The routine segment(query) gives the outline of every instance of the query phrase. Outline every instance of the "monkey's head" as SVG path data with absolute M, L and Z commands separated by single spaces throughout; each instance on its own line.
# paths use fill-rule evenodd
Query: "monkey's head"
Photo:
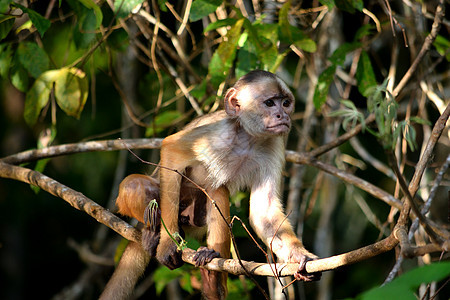
M 294 110 L 294 97 L 284 82 L 275 75 L 269 72 L 258 70 L 250 72 L 239 79 L 233 87 L 228 90 L 225 96 L 225 109 L 228 115 L 237 119 L 242 127 L 250 134 L 254 136 L 281 135 L 289 133 L 291 125 L 291 120 L 290 116 Z

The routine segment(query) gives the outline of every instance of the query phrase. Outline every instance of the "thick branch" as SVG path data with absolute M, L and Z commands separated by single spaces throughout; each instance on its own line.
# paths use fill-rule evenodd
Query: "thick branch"
M 22 152 L 2 158 L 0 161 L 11 164 L 18 164 L 37 160 L 45 158 L 55 157 L 57 156 L 77 153 L 99 151 L 110 151 L 132 149 L 158 149 L 161 145 L 162 139 L 158 138 L 154 138 L 152 139 L 121 139 L 97 141 L 82 142 L 78 143 L 58 145 L 40 149 L 35 149 Z
M 85 212 L 101 223 L 112 229 L 128 240 L 140 243 L 141 233 L 130 225 L 82 194 L 58 182 L 39 172 L 35 171 L 29 169 L 0 162 L 0 177 L 12 179 L 20 181 L 37 186 L 53 195 L 61 198 L 77 209 Z M 315 272 L 331 270 L 342 266 L 351 264 L 362 261 L 388 251 L 397 245 L 397 241 L 392 235 L 381 241 L 365 247 L 343 254 L 331 257 L 308 262 L 305 269 L 309 272 Z M 265 263 L 258 263 L 242 261 L 244 265 L 251 274 L 262 276 L 274 276 L 272 269 L 277 270 L 279 276 L 289 276 L 294 274 L 299 268 L 299 264 L 294 263 L 269 265 Z M 213 260 L 205 266 L 206 269 L 213 270 L 224 271 L 232 274 L 241 275 L 246 273 L 237 260 L 217 258 Z M 183 251 L 183 260 L 188 263 L 194 264 L 193 257 L 194 250 L 188 249 Z M 430 249 L 436 251 L 441 250 L 436 248 Z
M 133 227 L 116 216 L 104 208 L 88 198 L 81 193 L 74 190 L 39 172 L 35 171 L 29 169 L 0 162 L 0 177 L 12 179 L 37 186 L 43 190 L 66 201 L 72 206 L 77 209 L 85 212 L 101 223 L 107 226 L 129 240 L 138 241 L 140 240 L 140 232 Z

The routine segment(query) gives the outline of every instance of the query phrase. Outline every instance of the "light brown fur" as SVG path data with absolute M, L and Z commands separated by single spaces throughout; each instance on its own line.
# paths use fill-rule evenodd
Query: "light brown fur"
M 205 199 L 197 195 L 195 201 L 187 201 L 187 191 L 194 189 L 180 175 L 166 168 L 173 169 L 185 174 L 205 189 L 216 203 L 228 222 L 229 218 L 229 194 L 243 188 L 250 188 L 250 222 L 261 239 L 268 245 L 272 242 L 272 250 L 282 262 L 299 262 L 303 264 L 297 277 L 304 280 L 318 280 L 321 274 L 307 274 L 304 269 L 304 262 L 317 257 L 306 250 L 301 242 L 295 235 L 282 209 L 279 191 L 284 164 L 285 139 L 291 127 L 290 116 L 294 109 L 294 97 L 284 83 L 273 74 L 262 71 L 255 71 L 246 75 L 227 91 L 224 103 L 225 110 L 204 116 L 193 121 L 181 131 L 170 136 L 163 140 L 161 151 L 160 172 L 160 200 L 161 216 L 171 234 L 179 231 L 199 216 L 196 203 Z M 208 200 L 206 205 L 207 247 L 218 252 L 223 257 L 229 257 L 230 237 L 226 222 Z M 157 260 L 172 269 L 182 265 L 181 254 L 167 232 L 161 228 L 159 241 L 151 240 L 151 250 L 157 243 L 156 256 Z M 226 274 L 202 270 L 204 296 L 209 299 L 224 299 L 226 295 Z M 142 222 L 143 205 L 132 201 L 143 201 L 141 196 L 134 199 L 122 198 L 119 194 L 118 203 L 121 213 L 135 217 Z M 132 189 L 141 190 L 135 194 L 141 195 L 146 188 L 137 184 Z M 211 253 L 205 252 L 206 262 L 212 258 Z M 151 191 L 156 184 L 152 183 Z

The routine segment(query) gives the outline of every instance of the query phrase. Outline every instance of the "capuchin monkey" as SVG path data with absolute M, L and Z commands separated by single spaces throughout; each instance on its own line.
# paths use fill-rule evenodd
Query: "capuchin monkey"
M 206 247 L 200 247 L 194 258 L 197 266 L 203 266 L 215 257 L 230 258 L 230 235 L 227 222 L 230 218 L 229 205 L 229 196 L 239 190 L 246 188 L 250 189 L 250 206 L 249 221 L 258 235 L 277 257 L 279 261 L 301 263 L 295 278 L 305 281 L 320 280 L 321 273 L 306 273 L 305 263 L 318 257 L 305 249 L 302 243 L 296 236 L 283 211 L 279 193 L 285 159 L 285 140 L 291 128 L 291 115 L 294 110 L 294 97 L 283 81 L 270 72 L 258 70 L 249 73 L 239 79 L 234 86 L 227 91 L 224 100 L 224 109 L 201 117 L 193 121 L 182 130 L 164 139 L 162 143 L 159 180 L 149 176 L 132 174 L 122 181 L 116 203 L 121 214 L 135 218 L 145 225 L 142 231 L 142 246 L 130 241 L 116 270 L 102 295 L 101 299 L 125 299 L 132 293 L 135 283 L 144 271 L 150 257 L 155 256 L 159 262 L 171 269 L 179 268 L 183 264 L 181 253 L 168 233 L 191 234 L 198 238 L 206 235 Z M 227 274 L 201 268 L 203 296 L 208 299 L 225 299 L 227 294 Z M 146 211 L 147 204 L 154 199 L 159 202 L 160 211 L 149 215 Z M 207 194 L 215 201 L 218 210 L 200 189 L 173 169 L 178 171 L 206 190 Z M 162 217 L 168 232 L 159 224 Z

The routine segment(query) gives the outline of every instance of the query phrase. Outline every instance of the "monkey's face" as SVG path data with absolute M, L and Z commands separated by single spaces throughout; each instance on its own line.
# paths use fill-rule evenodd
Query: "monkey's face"
M 236 93 L 236 101 L 238 108 L 236 114 L 240 122 L 246 131 L 254 136 L 271 135 L 281 135 L 286 134 L 290 131 L 291 125 L 291 120 L 290 116 L 294 110 L 294 97 L 285 84 L 276 77 L 276 80 L 269 78 L 263 78 L 260 80 L 243 87 Z

